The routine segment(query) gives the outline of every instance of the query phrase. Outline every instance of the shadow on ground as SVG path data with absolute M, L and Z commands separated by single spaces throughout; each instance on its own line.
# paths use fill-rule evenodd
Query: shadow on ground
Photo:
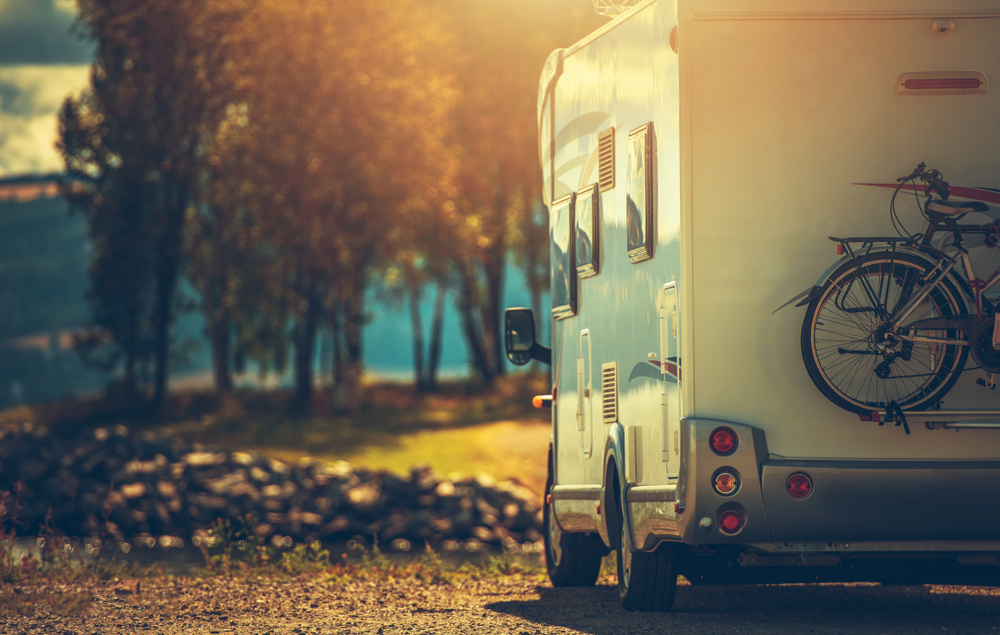
M 981 587 L 884 586 L 873 585 L 763 585 L 759 586 L 703 587 L 679 586 L 673 613 L 628 613 L 620 607 L 616 587 L 608 586 L 580 589 L 538 588 L 540 598 L 536 601 L 496 602 L 487 608 L 545 626 L 557 626 L 592 635 L 619 635 L 625 633 L 750 633 L 935 633 L 939 635 L 1000 632 L 1000 589 Z

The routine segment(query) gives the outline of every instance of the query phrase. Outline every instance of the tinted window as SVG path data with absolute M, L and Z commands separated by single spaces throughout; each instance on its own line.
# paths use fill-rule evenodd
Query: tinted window
M 598 271 L 599 226 L 599 197 L 598 186 L 594 184 L 577 194 L 575 210 L 576 220 L 576 228 L 575 261 L 577 272 L 580 277 L 595 275 Z
M 576 296 L 573 230 L 574 226 L 574 209 L 575 195 L 572 194 L 553 203 L 550 215 L 551 277 L 551 290 L 552 312 L 555 317 L 562 317 L 575 314 Z
M 628 254 L 631 261 L 636 262 L 650 258 L 652 254 L 653 222 L 651 165 L 652 127 L 650 123 L 633 130 L 630 134 L 627 146 L 626 175 L 626 209 Z

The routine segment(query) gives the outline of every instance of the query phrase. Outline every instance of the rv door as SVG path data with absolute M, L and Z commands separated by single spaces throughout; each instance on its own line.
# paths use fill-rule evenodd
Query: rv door
M 663 427 L 662 459 L 666 464 L 667 478 L 676 478 L 679 472 L 680 462 L 680 403 L 681 359 L 679 341 L 679 313 L 678 309 L 676 283 L 671 282 L 664 285 L 659 313 L 660 317 L 661 354 L 660 368 L 663 381 L 662 409 Z

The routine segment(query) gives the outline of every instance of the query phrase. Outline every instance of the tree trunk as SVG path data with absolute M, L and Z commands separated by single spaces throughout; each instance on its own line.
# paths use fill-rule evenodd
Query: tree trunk
M 232 378 L 230 362 L 231 317 L 229 311 L 223 304 L 227 293 L 227 268 L 224 257 L 220 258 L 218 254 L 222 247 L 220 238 L 210 229 L 208 239 L 212 241 L 213 256 L 215 261 L 209 265 L 214 270 L 206 276 L 203 291 L 203 311 L 207 326 L 207 335 L 210 341 L 214 381 L 216 392 L 229 392 L 232 388 Z
M 215 386 L 217 392 L 230 392 L 233 387 L 230 362 L 231 318 L 228 310 L 220 309 L 214 314 L 211 328 L 212 350 L 212 358 Z
M 441 355 L 445 300 L 447 293 L 447 286 L 444 281 L 439 281 L 435 300 L 434 313 L 431 328 L 431 336 L 428 354 L 428 364 L 426 382 L 426 389 L 431 392 L 437 389 L 437 376 Z
M 487 351 L 488 359 L 496 376 L 502 376 L 506 371 L 502 334 L 501 318 L 505 272 L 506 242 L 506 232 L 501 229 L 490 244 L 484 256 L 483 261 L 486 283 L 486 297 L 482 308 L 483 344 Z M 502 196 L 497 196 L 495 213 L 503 215 L 506 203 Z
M 474 295 L 474 274 L 462 266 L 460 296 L 458 302 L 458 308 L 461 316 L 463 331 L 469 351 L 475 375 L 485 385 L 490 386 L 494 378 L 494 367 L 488 362 L 487 354 L 483 347 L 483 338 L 476 320 L 472 299 Z
M 343 317 L 344 350 L 347 358 L 341 378 L 338 409 L 346 413 L 355 413 L 360 409 L 361 401 L 362 357 L 362 336 L 364 313 L 364 268 L 359 266 L 352 277 L 352 283 L 342 299 Z
M 162 231 L 157 238 L 155 303 L 153 319 L 154 327 L 154 393 L 152 405 L 155 410 L 161 407 L 166 397 L 169 371 L 170 330 L 173 320 L 173 303 L 176 291 L 180 263 L 183 223 L 186 205 L 186 198 L 181 192 L 181 186 L 176 186 L 173 194 L 168 199 Z
M 489 353 L 488 363 L 490 363 L 496 376 L 502 376 L 505 372 L 505 359 L 502 338 L 502 328 L 500 324 L 502 309 L 502 296 L 505 270 L 502 253 L 492 258 L 487 259 L 485 268 L 487 289 L 486 298 L 482 311 L 483 335 L 483 345 Z
M 313 389 L 313 360 L 318 322 L 319 302 L 317 284 L 316 280 L 309 273 L 301 272 L 300 292 L 306 303 L 305 309 L 298 317 L 295 329 L 295 389 L 294 404 L 297 411 L 306 412 L 310 411 Z
M 426 390 L 426 383 L 424 363 L 424 345 L 420 307 L 421 294 L 419 284 L 408 285 L 408 296 L 413 346 L 415 386 L 418 391 Z
M 333 391 L 336 393 L 342 380 L 343 374 L 342 327 L 339 303 L 331 299 L 328 305 L 328 311 L 331 333 L 331 378 Z

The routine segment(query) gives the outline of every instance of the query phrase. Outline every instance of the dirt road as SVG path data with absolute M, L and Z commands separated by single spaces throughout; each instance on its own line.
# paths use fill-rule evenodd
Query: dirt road
M 138 595 L 127 581 L 94 588 L 65 587 L 25 588 L 0 587 L 0 605 L 9 609 L 28 594 L 65 592 L 47 596 L 57 611 L 65 603 L 50 598 L 93 595 L 87 615 L 60 617 L 50 605 L 37 608 L 32 616 L 0 615 L 0 633 L 82 635 L 133 633 L 171 635 L 228 633 L 270 635 L 341 634 L 506 634 L 521 635 L 582 633 L 594 635 L 657 633 L 725 634 L 764 633 L 868 634 L 873 633 L 936 634 L 996 633 L 1000 627 L 1000 590 L 968 587 L 797 586 L 679 587 L 675 611 L 667 614 L 627 614 L 618 605 L 616 589 L 609 585 L 586 589 L 554 589 L 540 582 L 539 576 L 511 577 L 433 586 L 414 580 L 332 584 L 309 578 L 288 581 L 175 578 L 141 582 Z

